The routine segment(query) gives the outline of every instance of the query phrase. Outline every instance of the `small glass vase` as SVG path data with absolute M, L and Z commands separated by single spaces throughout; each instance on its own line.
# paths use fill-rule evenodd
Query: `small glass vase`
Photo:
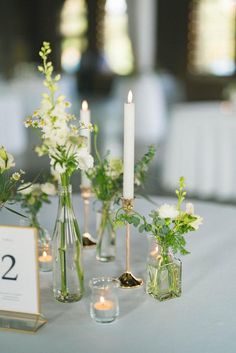
M 54 230 L 52 242 L 53 256 L 53 288 L 54 296 L 59 302 L 69 303 L 79 301 L 83 295 L 84 289 L 84 280 L 82 264 L 82 243 L 81 236 L 78 224 L 74 214 L 71 197 L 71 192 L 72 190 L 71 185 L 59 186 L 59 202 L 57 218 Z
M 98 261 L 105 262 L 115 261 L 116 251 L 116 233 L 112 221 L 112 215 L 111 206 L 110 202 L 103 202 L 101 210 L 97 212 L 97 236 L 96 257 Z
M 182 268 L 182 264 L 180 260 L 174 257 L 172 253 L 169 249 L 164 247 L 157 243 L 155 239 L 151 237 L 150 241 L 149 252 L 147 267 L 147 271 L 146 292 L 152 296 L 160 301 L 166 300 L 181 296 L 181 286 Z

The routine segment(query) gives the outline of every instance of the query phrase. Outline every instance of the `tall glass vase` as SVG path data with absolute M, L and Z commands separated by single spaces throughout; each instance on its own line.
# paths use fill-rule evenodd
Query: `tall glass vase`
M 97 237 L 96 256 L 97 260 L 103 262 L 107 262 L 115 260 L 116 250 L 116 233 L 112 223 L 112 219 L 111 202 L 103 202 L 101 210 L 97 214 Z
M 84 281 L 82 263 L 82 242 L 78 224 L 74 214 L 71 197 L 71 193 L 72 189 L 70 184 L 64 181 L 59 188 L 59 202 L 57 218 L 54 230 L 53 237 L 53 286 L 54 296 L 58 301 L 66 303 L 76 302 L 81 299 L 84 289 Z
M 166 247 L 157 243 L 154 238 L 150 239 L 149 253 L 147 267 L 147 271 L 146 292 L 152 296 L 160 301 L 162 301 L 173 298 L 181 296 L 181 287 L 182 265 L 181 261 L 173 256 L 172 252 Z

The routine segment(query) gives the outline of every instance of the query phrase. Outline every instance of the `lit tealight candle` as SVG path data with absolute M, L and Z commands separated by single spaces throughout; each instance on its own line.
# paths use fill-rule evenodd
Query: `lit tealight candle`
M 119 286 L 119 282 L 109 277 L 105 278 L 104 276 L 100 278 L 94 278 L 90 280 L 90 287 L 92 291 L 91 295 L 90 310 L 90 314 L 93 319 L 97 322 L 104 323 L 109 323 L 115 320 L 119 313 L 119 305 L 116 290 Z
M 85 99 L 82 103 L 82 108 L 80 112 L 80 115 L 81 123 L 83 123 L 87 128 L 90 124 L 90 111 L 88 108 L 88 104 L 86 100 Z M 87 138 L 87 147 L 89 154 L 91 150 L 91 138 L 89 129 L 82 129 L 80 133 L 83 136 Z M 91 183 L 84 172 L 81 172 L 81 185 L 84 187 L 90 187 Z
M 100 299 L 100 301 L 95 303 L 94 306 L 95 309 L 98 310 L 103 311 L 112 310 L 114 306 L 114 303 L 113 302 L 109 300 L 105 300 L 105 298 L 101 296 Z
M 125 103 L 124 108 L 124 144 L 123 159 L 124 167 L 123 190 L 123 195 L 124 199 L 133 199 L 134 195 L 134 144 L 135 122 L 135 106 L 132 100 L 133 94 L 132 96 L 132 91 L 129 91 L 128 96 L 128 103 Z
M 52 260 L 52 256 L 46 253 L 48 252 L 44 251 L 43 252 L 42 256 L 39 257 L 39 261 L 42 262 L 51 262 Z
M 44 250 L 41 256 L 39 256 L 39 260 L 40 270 L 44 272 L 47 272 L 52 270 L 52 256 L 45 251 Z

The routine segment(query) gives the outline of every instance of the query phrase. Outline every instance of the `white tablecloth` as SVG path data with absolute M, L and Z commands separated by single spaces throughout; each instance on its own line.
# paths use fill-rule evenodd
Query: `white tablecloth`
M 183 292 L 182 297 L 164 302 L 159 302 L 144 293 L 144 288 L 125 290 L 119 289 L 120 309 L 120 317 L 112 324 L 100 324 L 93 322 L 89 315 L 89 297 L 88 280 L 92 277 L 100 275 L 110 275 L 117 276 L 122 273 L 125 259 L 124 252 L 124 232 L 119 232 L 117 239 L 118 245 L 117 258 L 114 263 L 99 263 L 94 259 L 94 250 L 84 251 L 84 259 L 86 294 L 80 302 L 72 304 L 61 304 L 53 299 L 51 291 L 51 274 L 41 274 L 42 310 L 49 322 L 34 335 L 6 332 L 0 332 L 0 353 L 7 353 L 116 353 L 126 352 L 131 353 L 155 352 L 170 353 L 235 353 L 236 349 L 235 335 L 236 319 L 235 311 L 236 295 L 236 259 L 235 255 L 236 243 L 236 207 L 216 205 L 211 203 L 196 202 L 196 211 L 205 218 L 204 224 L 200 230 L 187 236 L 188 241 L 187 248 L 192 252 L 183 258 Z M 146 248 L 147 243 L 144 235 L 139 235 L 133 230 L 132 235 L 132 268 L 135 275 L 145 278 Z M 42 219 L 48 228 L 52 228 L 56 214 L 56 199 L 53 204 L 45 206 L 42 213 Z M 146 201 L 137 200 L 136 209 L 148 213 L 151 205 Z M 12 217 L 4 211 L 0 216 L 0 223 L 8 223 L 13 221 Z M 81 216 L 81 201 L 76 198 L 74 203 L 76 214 Z M 163 199 L 156 199 L 156 201 L 162 203 Z M 173 200 L 164 199 L 168 202 Z
M 173 111 L 168 133 L 163 176 L 163 184 L 168 189 L 173 190 L 176 186 L 179 176 L 183 175 L 186 177 L 188 188 L 192 193 L 205 197 L 216 197 L 222 199 L 236 199 L 236 112 L 220 102 L 210 103 L 191 103 L 178 105 Z

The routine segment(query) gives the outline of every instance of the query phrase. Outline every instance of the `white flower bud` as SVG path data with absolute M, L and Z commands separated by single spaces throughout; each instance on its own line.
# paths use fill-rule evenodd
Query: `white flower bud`
M 195 218 L 196 216 L 196 220 L 195 220 L 189 224 L 194 228 L 194 230 L 198 230 L 200 225 L 203 223 L 203 218 L 199 216 L 196 215 Z
M 48 195 L 52 196 L 56 194 L 56 188 L 54 184 L 47 182 L 48 183 L 41 184 L 41 188 L 42 192 Z
M 186 213 L 190 215 L 193 215 L 194 213 L 194 205 L 191 203 L 187 203 L 186 206 Z
M 166 218 L 175 219 L 179 214 L 179 212 L 174 205 L 163 204 L 158 210 L 159 217 L 164 219 Z

